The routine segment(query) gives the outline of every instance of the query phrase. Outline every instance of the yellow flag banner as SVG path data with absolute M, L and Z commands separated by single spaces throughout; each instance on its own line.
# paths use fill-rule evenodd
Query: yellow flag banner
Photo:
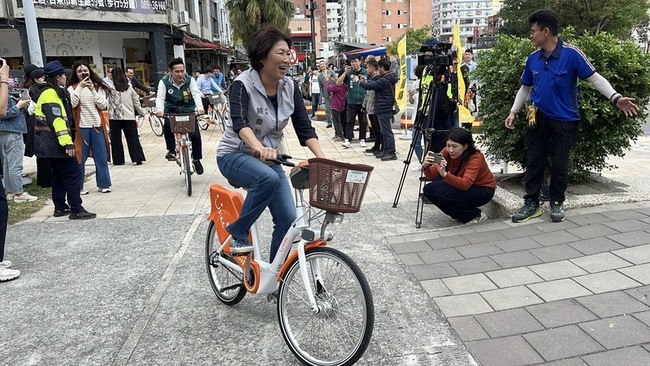
M 406 52 L 406 34 L 399 42 L 397 48 L 398 52 L 398 56 L 400 67 L 400 71 L 399 80 L 396 86 L 395 93 L 396 101 L 402 112 L 405 112 L 407 107 L 406 88 L 407 77 Z
M 466 87 L 460 66 L 456 68 L 458 83 L 458 104 L 459 122 L 462 123 L 473 122 L 475 119 L 471 112 L 463 105 L 465 105 L 464 101 L 466 93 Z M 457 21 L 454 27 L 453 34 L 454 43 L 457 49 L 457 59 L 460 65 L 461 60 L 463 60 L 463 52 L 462 45 L 460 39 L 460 25 Z

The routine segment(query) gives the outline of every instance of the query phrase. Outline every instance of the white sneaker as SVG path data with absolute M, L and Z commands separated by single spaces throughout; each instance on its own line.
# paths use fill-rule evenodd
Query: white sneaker
M 83 189 L 80 191 L 80 195 L 88 195 L 89 193 L 89 191 L 85 189 Z
M 0 263 L 0 268 L 7 268 L 11 267 L 12 263 L 11 261 L 6 260 L 1 262 Z
M 418 172 L 422 171 L 422 165 L 418 162 L 412 163 L 413 164 L 413 168 L 412 166 L 411 171 L 415 171 Z
M 32 202 L 37 200 L 38 198 L 37 196 L 33 196 L 29 194 L 29 193 L 25 191 L 20 195 L 15 195 L 13 199 L 13 201 L 19 203 Z
M 343 143 L 342 144 L 343 147 L 346 148 L 350 148 L 350 143 L 348 139 L 345 139 Z
M 111 191 L 111 189 L 109 188 L 98 188 L 98 191 L 102 193 L 110 193 Z
M 361 139 L 359 143 L 360 147 L 364 148 L 367 147 L 366 143 L 364 139 Z
M 14 279 L 20 276 L 20 271 L 4 267 L 0 267 L 0 282 L 9 281 Z
M 488 218 L 486 214 L 482 211 L 481 210 L 481 214 L 479 216 L 472 220 L 466 223 L 469 224 L 475 224 L 483 222 L 487 220 Z
M 14 199 L 15 195 L 14 193 L 7 193 L 6 198 L 7 201 L 12 201 Z

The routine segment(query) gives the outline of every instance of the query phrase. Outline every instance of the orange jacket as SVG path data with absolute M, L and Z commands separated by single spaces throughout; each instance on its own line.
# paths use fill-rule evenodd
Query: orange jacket
M 496 181 L 487 163 L 483 154 L 479 151 L 470 156 L 463 164 L 457 176 L 454 174 L 458 168 L 461 162 L 461 158 L 452 159 L 445 147 L 441 152 L 447 163 L 447 170 L 448 174 L 443 178 L 443 181 L 462 190 L 468 190 L 471 186 L 486 187 L 496 189 Z M 435 179 L 439 175 L 437 163 L 424 170 L 424 175 L 430 180 Z

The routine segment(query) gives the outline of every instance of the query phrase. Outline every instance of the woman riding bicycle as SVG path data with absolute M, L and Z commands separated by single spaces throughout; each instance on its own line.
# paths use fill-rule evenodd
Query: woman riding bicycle
M 247 51 L 253 67 L 237 77 L 230 88 L 230 119 L 217 150 L 217 163 L 221 172 L 231 183 L 249 189 L 239 218 L 227 227 L 233 238 L 230 251 L 234 254 L 253 252 L 253 246 L 248 240 L 249 229 L 268 205 L 273 218 L 274 228 L 272 236 L 270 261 L 272 262 L 284 235 L 296 217 L 291 189 L 281 165 L 266 160 L 276 158 L 282 142 L 283 130 L 291 119 L 296 134 L 302 146 L 307 146 L 316 157 L 324 158 L 316 133 L 308 117 L 300 91 L 293 80 L 285 75 L 291 64 L 291 39 L 270 25 L 264 25 L 252 35 Z M 259 158 L 252 156 L 258 152 Z

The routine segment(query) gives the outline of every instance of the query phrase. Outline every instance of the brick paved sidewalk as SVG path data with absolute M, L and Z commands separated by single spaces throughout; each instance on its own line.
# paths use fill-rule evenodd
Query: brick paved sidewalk
M 390 240 L 393 249 L 430 296 L 478 361 L 485 366 L 530 365 L 562 360 L 552 365 L 650 365 L 650 212 L 650 202 L 572 210 L 567 212 L 567 221 L 552 224 L 547 216 L 524 224 L 513 224 L 506 221 L 419 235 L 417 241 L 411 237 L 397 237 Z

